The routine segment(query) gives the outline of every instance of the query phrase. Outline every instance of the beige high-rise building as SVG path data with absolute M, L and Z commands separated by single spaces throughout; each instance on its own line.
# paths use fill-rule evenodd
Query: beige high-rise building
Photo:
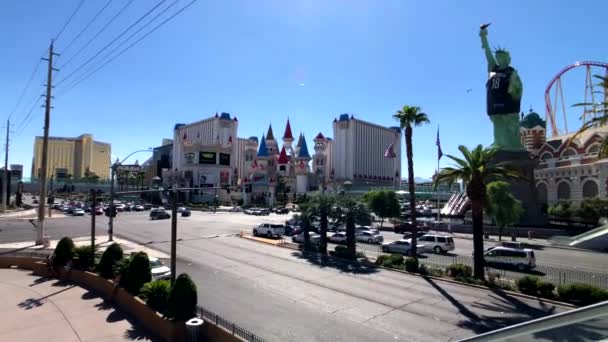
M 100 180 L 107 180 L 110 176 L 110 169 L 111 147 L 109 143 L 94 141 L 92 135 L 88 134 L 84 134 L 74 138 L 64 137 L 49 137 L 48 144 L 47 173 L 47 178 L 52 176 L 58 179 L 66 179 L 70 174 L 72 179 L 78 179 L 94 175 L 98 176 Z M 34 145 L 34 156 L 32 164 L 32 178 L 39 178 L 41 165 L 42 147 L 43 137 L 36 137 Z

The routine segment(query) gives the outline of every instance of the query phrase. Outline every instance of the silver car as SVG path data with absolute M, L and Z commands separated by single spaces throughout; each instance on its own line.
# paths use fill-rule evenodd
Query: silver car
M 320 243 L 320 235 L 317 234 L 313 232 L 309 232 L 309 238 L 311 243 L 316 244 Z M 302 231 L 302 233 L 295 235 L 292 237 L 292 241 L 298 243 L 304 243 L 304 234 Z
M 404 239 L 385 243 L 382 244 L 382 252 L 387 253 L 397 253 L 401 254 L 410 255 L 411 253 L 411 247 L 412 247 L 410 239 Z M 417 245 L 419 251 L 422 251 L 424 246 L 420 244 Z
M 375 244 L 382 243 L 384 239 L 382 235 L 378 234 L 374 234 L 374 233 L 375 232 L 367 230 L 369 231 L 365 231 L 357 232 L 355 236 L 357 241 L 362 242 L 370 243 L 371 244 Z
M 347 238 L 345 233 L 340 232 L 330 235 L 328 238 L 330 242 L 338 244 L 342 244 L 346 243 Z

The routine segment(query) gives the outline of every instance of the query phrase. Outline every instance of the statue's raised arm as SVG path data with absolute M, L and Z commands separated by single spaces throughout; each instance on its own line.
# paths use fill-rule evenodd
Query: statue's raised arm
M 496 64 L 497 64 L 492 51 L 489 45 L 488 39 L 487 38 L 488 32 L 487 28 L 488 24 L 481 26 L 479 35 L 480 35 L 482 45 L 482 49 L 483 49 L 486 56 L 488 67 L 488 72 L 490 72 L 495 68 Z

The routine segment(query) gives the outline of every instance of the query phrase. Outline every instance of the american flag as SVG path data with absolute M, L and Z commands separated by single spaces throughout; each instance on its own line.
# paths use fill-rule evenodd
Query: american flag
M 436 140 L 436 144 L 438 151 L 438 160 L 440 160 L 443 155 L 441 148 L 441 146 L 439 134 L 439 129 L 438 127 Z
M 394 143 L 391 143 L 387 148 L 384 153 L 384 157 L 389 159 L 393 159 L 396 158 L 396 155 L 394 151 Z

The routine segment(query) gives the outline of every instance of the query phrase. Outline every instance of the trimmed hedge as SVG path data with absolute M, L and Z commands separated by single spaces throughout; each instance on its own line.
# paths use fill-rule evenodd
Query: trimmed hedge
M 54 251 L 55 259 L 54 257 L 54 262 L 56 266 L 65 266 L 68 262 L 73 260 L 74 254 L 75 246 L 71 238 L 67 237 L 63 237 L 58 243 Z
M 603 301 L 608 300 L 608 291 L 597 287 L 585 284 L 571 284 L 569 285 L 563 285 L 558 287 L 557 291 L 560 300 L 568 302 L 577 305 L 585 306 Z
M 133 295 L 138 295 L 143 285 L 151 281 L 151 269 L 149 260 L 147 254 L 144 252 L 137 252 L 132 256 L 127 268 L 126 272 L 122 273 L 121 282 L 126 290 Z
M 187 320 L 196 316 L 197 294 L 197 290 L 195 285 L 187 274 L 183 273 L 178 276 L 170 291 L 168 299 L 168 311 L 167 309 L 168 316 L 176 320 Z
M 104 252 L 102 255 L 98 268 L 100 275 L 101 276 L 107 279 L 113 279 L 116 273 L 114 269 L 117 263 L 123 259 L 123 251 L 120 245 L 116 243 L 112 243 Z
M 537 296 L 547 298 L 553 298 L 554 296 L 555 285 L 551 283 L 540 280 L 540 278 L 533 276 L 524 276 L 516 281 L 517 288 L 521 292 L 528 295 Z
M 91 245 L 86 245 L 80 246 L 74 248 L 74 254 L 76 257 L 74 264 L 77 269 L 85 271 L 91 270 L 93 265 L 94 259 L 94 255 L 95 251 Z
M 405 270 L 409 272 L 415 273 L 419 271 L 419 263 L 417 258 L 413 257 L 408 257 L 405 261 Z
M 468 278 L 472 277 L 472 268 L 469 266 L 464 264 L 458 263 L 454 264 L 452 264 L 448 266 L 446 270 L 448 275 L 455 278 Z
M 140 292 L 140 296 L 146 303 L 150 307 L 160 313 L 165 314 L 168 307 L 168 299 L 171 287 L 170 280 L 158 280 L 156 281 L 148 282 L 142 287 Z

